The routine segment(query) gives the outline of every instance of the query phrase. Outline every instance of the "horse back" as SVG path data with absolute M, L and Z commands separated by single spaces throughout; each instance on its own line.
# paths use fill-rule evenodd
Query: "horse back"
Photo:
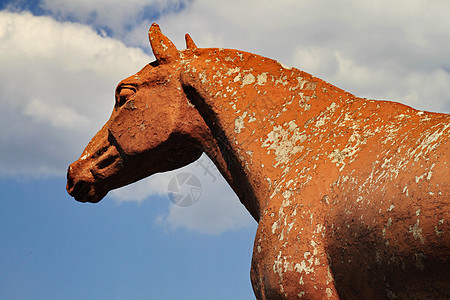
M 450 228 L 448 224 L 450 197 L 449 173 L 450 127 L 450 116 L 445 114 L 421 112 L 397 103 L 387 102 L 365 104 L 376 108 L 376 112 L 368 110 L 367 115 L 360 115 L 355 129 L 349 133 L 354 136 L 353 143 L 347 144 L 347 152 L 354 154 L 339 161 L 338 152 L 331 156 L 340 167 L 326 200 L 325 226 L 328 230 L 326 237 L 327 251 L 336 281 L 341 288 L 340 295 L 351 295 L 351 286 L 372 291 L 380 289 L 387 295 L 391 294 L 401 298 L 430 295 L 425 293 L 435 292 L 437 297 L 442 296 L 449 287 L 446 281 L 450 273 Z M 370 127 L 361 125 L 371 121 Z

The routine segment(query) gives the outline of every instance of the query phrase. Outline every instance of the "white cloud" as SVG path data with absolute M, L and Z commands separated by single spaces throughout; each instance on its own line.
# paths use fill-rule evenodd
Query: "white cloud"
M 222 47 L 239 49 L 263 55 L 308 72 L 353 93 L 357 96 L 398 101 L 420 109 L 450 112 L 450 74 L 450 19 L 446 16 L 450 8 L 450 2 L 443 0 L 388 1 L 384 0 L 363 1 L 301 0 L 270 1 L 266 0 L 231 1 L 205 0 L 184 1 L 136 0 L 128 1 L 44 0 L 44 6 L 58 18 L 67 18 L 112 31 L 112 35 L 123 42 L 101 37 L 88 27 L 78 24 L 57 22 L 50 18 L 38 17 L 0 12 L 0 103 L 2 107 L 0 114 L 0 174 L 19 172 L 46 174 L 58 172 L 79 154 L 92 135 L 104 123 L 112 108 L 114 86 L 121 79 L 135 72 L 151 59 L 136 49 L 128 48 L 123 44 L 136 45 L 148 52 L 147 30 L 152 22 L 157 21 L 163 30 L 180 48 L 184 48 L 184 33 L 189 32 L 199 47 Z M 197 204 L 189 208 L 170 206 L 167 215 L 160 216 L 159 223 L 173 229 L 182 227 L 202 232 L 214 233 L 251 224 L 252 220 L 223 180 L 212 183 L 195 165 L 186 169 L 201 179 L 204 194 Z M 168 182 L 176 172 L 160 174 L 125 188 L 112 192 L 111 197 L 118 201 L 144 201 L 154 195 L 166 196 Z
M 40 122 L 49 122 L 52 126 L 57 128 L 72 129 L 77 129 L 77 127 L 86 127 L 91 123 L 85 116 L 81 115 L 74 110 L 74 108 L 61 105 L 57 106 L 52 106 L 47 103 L 43 101 L 38 99 L 34 99 L 27 103 L 24 110 L 24 115 L 29 116 L 34 119 Z
M 399 101 L 417 108 L 435 111 L 450 112 L 450 96 L 448 90 L 450 66 L 450 55 L 448 51 L 450 47 L 450 19 L 445 16 L 450 9 L 450 2 L 442 0 L 430 2 L 425 0 L 407 1 L 356 1 L 352 0 L 340 1 L 321 0 L 283 1 L 221 1 L 197 0 L 180 13 L 174 13 L 163 16 L 158 22 L 166 33 L 181 47 L 183 33 L 189 31 L 199 47 L 222 47 L 239 49 L 257 53 L 301 69 L 362 97 Z
M 123 43 L 107 38 L 102 38 L 86 26 L 72 23 L 59 23 L 49 17 L 35 17 L 28 13 L 13 13 L 2 11 L 0 17 L 0 101 L 2 107 L 0 114 L 0 124 L 2 131 L 0 138 L 0 175 L 23 174 L 39 175 L 64 174 L 68 164 L 78 156 L 89 139 L 107 119 L 113 107 L 115 86 L 120 80 L 133 74 L 151 59 L 140 50 L 126 47 Z
M 210 184 L 203 188 L 201 199 L 194 205 L 186 208 L 176 206 L 171 203 L 168 214 L 160 216 L 157 221 L 161 226 L 169 227 L 173 230 L 180 228 L 184 228 L 206 234 L 219 234 L 228 230 L 237 230 L 251 226 L 255 224 L 254 220 L 225 181 L 217 184 Z M 221 177 L 219 180 L 223 180 Z
M 359 96 L 374 99 L 398 101 L 418 109 L 442 112 L 450 112 L 450 95 L 447 88 L 450 84 L 450 74 L 441 67 L 437 67 L 428 69 L 412 68 L 393 62 L 389 64 L 380 63 L 377 67 L 357 63 L 354 59 L 339 51 L 328 51 L 322 48 L 315 49 L 298 49 L 295 53 L 295 59 L 296 65 L 301 65 L 303 69 L 336 85 Z
M 128 37 L 128 30 L 137 26 L 145 20 L 150 21 L 155 21 L 161 14 L 181 10 L 189 0 L 130 0 L 126 1 L 118 0 L 78 0 L 74 1 L 60 0 L 42 0 L 42 6 L 45 10 L 49 10 L 53 15 L 59 18 L 75 20 L 79 22 L 92 25 L 102 30 L 106 29 L 113 37 L 118 38 L 126 42 L 132 42 Z
M 207 234 L 219 234 L 227 230 L 236 230 L 250 226 L 255 222 L 224 179 L 208 157 L 204 153 L 198 161 L 180 169 L 155 175 L 128 186 L 110 192 L 110 197 L 120 203 L 126 201 L 143 201 L 149 199 L 154 195 L 158 195 L 166 198 L 169 205 L 169 210 L 167 214 L 160 215 L 156 221 L 160 225 L 171 230 L 175 230 L 179 228 L 183 228 Z M 201 184 L 201 195 L 198 201 L 194 205 L 187 207 L 179 207 L 171 203 L 168 194 L 168 187 L 169 183 L 173 177 L 182 173 L 186 173 L 191 174 L 198 178 Z

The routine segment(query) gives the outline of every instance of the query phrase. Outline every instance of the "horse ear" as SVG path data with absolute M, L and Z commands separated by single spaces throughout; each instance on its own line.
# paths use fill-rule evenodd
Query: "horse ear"
M 148 33 L 149 37 L 150 45 L 151 43 L 152 50 L 157 60 L 161 62 L 165 62 L 170 60 L 179 58 L 179 53 L 177 49 L 173 43 L 162 33 L 160 27 L 155 23 L 153 23 L 150 28 Z
M 190 35 L 186 33 L 185 37 L 186 43 L 187 50 L 188 49 L 193 49 L 193 50 L 197 49 L 197 47 Z

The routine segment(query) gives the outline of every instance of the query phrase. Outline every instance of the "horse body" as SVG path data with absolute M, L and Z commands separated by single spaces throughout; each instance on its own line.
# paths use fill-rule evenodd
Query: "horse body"
M 157 172 L 174 169 L 193 161 L 204 151 L 212 159 L 250 213 L 259 224 L 255 239 L 251 272 L 253 288 L 258 299 L 288 299 L 295 298 L 318 299 L 356 299 L 363 295 L 366 299 L 444 297 L 450 289 L 449 280 L 448 179 L 450 115 L 417 111 L 400 103 L 362 99 L 297 69 L 285 67 L 273 60 L 241 51 L 218 49 L 200 49 L 187 37 L 188 49 L 179 52 L 154 24 L 150 31 L 150 41 L 158 61 L 120 83 L 116 97 L 116 107 L 109 121 L 88 146 L 80 159 L 69 168 L 68 190 L 77 200 L 95 202 L 100 200 L 107 190 L 124 185 Z
M 313 289 L 320 298 L 336 295 L 333 282 L 341 283 L 339 294 L 349 297 L 354 292 L 381 298 L 386 295 L 412 295 L 412 291 L 437 282 L 444 274 L 436 271 L 441 262 L 432 261 L 436 254 L 450 249 L 443 235 L 445 214 L 448 197 L 444 195 L 449 186 L 442 178 L 448 178 L 448 141 L 450 119 L 448 115 L 421 112 L 397 103 L 360 99 L 308 74 L 295 69 L 287 69 L 276 62 L 248 53 L 231 50 L 203 49 L 196 52 L 197 58 L 186 64 L 184 71 L 184 84 L 195 90 L 198 96 L 191 97 L 210 128 L 215 139 L 222 141 L 222 150 L 230 159 L 227 167 L 251 188 L 258 202 L 247 207 L 257 206 L 259 221 L 252 268 L 252 280 L 261 298 L 294 297 Z M 422 278 L 421 284 L 405 288 L 414 278 Z M 434 275 L 423 279 L 422 273 L 429 275 L 429 264 L 433 265 Z M 355 263 L 368 267 L 355 272 Z

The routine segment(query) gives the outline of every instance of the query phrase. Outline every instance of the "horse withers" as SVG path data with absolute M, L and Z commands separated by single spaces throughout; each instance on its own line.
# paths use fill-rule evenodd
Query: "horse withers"
M 179 51 L 154 23 L 149 30 L 149 38 L 156 61 L 149 64 L 136 74 L 122 81 L 116 89 L 116 101 L 111 117 L 86 147 L 80 158 L 69 167 L 67 190 L 77 200 L 83 202 L 98 202 L 111 190 L 131 183 L 156 173 L 176 169 L 195 161 L 204 152 L 211 158 L 249 212 L 259 224 L 255 239 L 251 271 L 252 286 L 257 299 L 441 299 L 449 296 L 450 287 L 449 186 L 449 157 L 450 115 L 420 111 L 395 102 L 370 100 L 359 98 L 309 74 L 257 55 L 237 50 L 197 47 L 190 37 L 186 35 L 187 50 Z

